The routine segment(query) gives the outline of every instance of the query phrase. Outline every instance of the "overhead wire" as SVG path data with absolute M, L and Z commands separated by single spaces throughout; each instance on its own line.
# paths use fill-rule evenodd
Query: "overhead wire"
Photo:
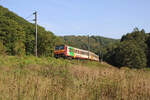
M 34 19 L 28 19 L 31 18 L 33 15 L 33 13 L 31 14 L 27 17 L 26 16 L 25 20 L 30 21 L 34 21 Z
M 27 19 L 33 16 L 34 15 L 32 14 L 30 15 L 24 19 L 29 20 Z

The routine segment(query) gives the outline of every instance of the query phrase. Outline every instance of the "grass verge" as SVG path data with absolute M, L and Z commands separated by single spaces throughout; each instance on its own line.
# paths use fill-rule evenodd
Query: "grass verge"
M 10 99 L 17 100 L 150 100 L 150 71 L 147 69 L 140 69 L 142 70 L 124 68 L 118 69 L 105 63 L 102 64 L 97 62 L 85 61 L 81 61 L 75 60 L 71 61 L 62 59 L 48 58 L 36 58 L 32 56 L 19 57 L 9 56 L 1 56 L 0 59 L 0 100 L 12 100 Z

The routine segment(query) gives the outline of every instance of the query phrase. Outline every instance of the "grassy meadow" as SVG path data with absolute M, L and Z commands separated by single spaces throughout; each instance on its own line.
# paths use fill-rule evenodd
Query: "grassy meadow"
M 72 61 L 62 59 L 48 58 L 36 58 L 32 56 L 19 57 L 9 56 L 0 56 L 0 100 L 150 100 L 150 69 L 131 69 L 124 67 L 120 69 L 114 67 L 105 63 L 99 63 L 97 62 L 72 60 Z

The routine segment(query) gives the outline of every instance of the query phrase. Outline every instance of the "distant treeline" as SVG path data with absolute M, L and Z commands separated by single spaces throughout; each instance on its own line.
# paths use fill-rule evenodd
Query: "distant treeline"
M 107 38 L 99 36 L 90 36 L 89 39 L 89 45 L 90 51 L 91 51 L 97 54 L 98 55 L 101 53 L 106 53 L 106 48 L 113 44 L 117 43 L 121 40 L 117 39 L 119 40 L 115 39 Z M 71 46 L 79 48 L 86 50 L 88 50 L 88 36 L 77 36 L 71 35 L 69 36 L 64 36 L 60 38 L 62 38 L 64 43 Z
M 140 30 L 137 28 L 135 28 L 132 32 L 122 36 L 121 40 L 117 40 L 98 36 L 90 36 L 90 40 L 89 38 L 90 44 L 89 42 L 90 50 L 91 51 L 99 55 L 100 57 L 100 59 L 102 59 L 111 64 L 118 67 L 122 67 L 123 66 L 133 68 L 144 68 L 150 66 L 150 34 L 146 33 L 145 33 L 144 29 Z M 64 43 L 69 45 L 83 49 L 88 50 L 88 36 L 63 36 L 65 37 L 61 37 L 64 41 Z
M 115 66 L 121 67 L 123 66 L 133 68 L 140 68 L 149 67 L 150 65 L 150 35 L 149 33 L 145 33 L 144 29 L 140 30 L 137 28 L 135 28 L 134 31 L 125 35 L 123 35 L 120 41 L 120 43 L 116 44 L 113 45 L 108 48 L 107 47 L 107 52 L 104 56 L 106 61 L 111 64 Z

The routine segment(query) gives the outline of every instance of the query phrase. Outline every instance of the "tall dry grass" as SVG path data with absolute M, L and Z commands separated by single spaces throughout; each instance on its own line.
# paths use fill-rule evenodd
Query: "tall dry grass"
M 80 61 L 70 61 L 61 59 L 47 58 L 23 57 L 14 57 L 6 56 L 4 57 L 0 57 L 0 100 L 150 100 L 150 73 L 149 69 L 140 69 L 142 70 L 124 68 L 118 69 L 105 63 L 101 64 L 96 62 Z

